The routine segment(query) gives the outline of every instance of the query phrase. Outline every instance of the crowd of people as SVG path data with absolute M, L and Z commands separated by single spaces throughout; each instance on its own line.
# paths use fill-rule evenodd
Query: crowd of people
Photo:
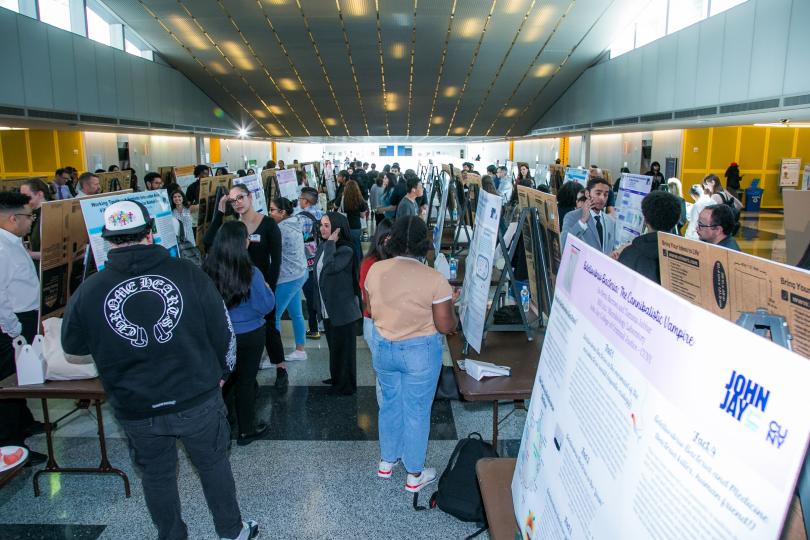
M 327 191 L 323 177 L 317 188 L 300 179 L 298 200 L 278 198 L 269 201 L 267 216 L 256 211 L 251 190 L 236 183 L 219 200 L 200 244 L 206 256 L 198 264 L 171 256 L 153 240 L 153 217 L 141 203 L 125 200 L 107 207 L 102 237 L 112 245 L 104 269 L 86 279 L 69 300 L 62 325 L 62 347 L 72 358 L 93 358 L 117 420 L 127 434 L 134 462 L 140 471 L 148 509 L 161 538 L 181 538 L 185 533 L 176 485 L 177 439 L 181 440 L 198 472 L 220 538 L 253 538 L 259 524 L 241 517 L 227 454 L 232 425 L 236 425 L 236 445 L 247 445 L 266 436 L 271 422 L 257 411 L 257 375 L 260 369 L 275 368 L 274 386 L 282 392 L 289 386 L 288 362 L 307 361 L 306 340 L 326 337 L 329 377 L 323 381 L 337 397 L 357 392 L 357 337 L 362 335 L 368 343 L 377 380 L 380 456 L 376 475 L 388 479 L 399 462 L 407 473 L 405 490 L 416 493 L 437 478 L 435 469 L 425 466 L 431 407 L 441 366 L 443 335 L 457 331 L 454 303 L 458 296 L 441 273 L 423 263 L 431 245 L 424 217 L 429 203 L 420 175 L 393 164 L 377 172 L 375 164 L 353 162 L 336 171 L 328 161 L 324 173 L 335 176 L 335 196 L 322 208 L 318 196 Z M 653 280 L 659 281 L 657 232 L 681 230 L 706 242 L 739 250 L 732 236 L 739 212 L 738 200 L 714 174 L 689 189 L 694 201 L 688 212 L 677 182 L 664 183 L 654 166 L 651 175 L 665 189 L 654 189 L 641 203 L 647 231 L 625 247 L 617 244 L 615 209 L 616 188 L 593 166 L 586 184 L 563 182 L 557 191 L 563 245 L 571 234 Z M 51 184 L 35 179 L 26 181 L 17 192 L 0 192 L 0 244 L 6 259 L 0 276 L 6 295 L 0 315 L 1 379 L 14 371 L 12 339 L 20 334 L 30 341 L 35 334 L 40 290 L 35 264 L 40 257 L 38 218 L 43 201 L 98 194 L 98 173 L 78 174 L 70 168 L 58 170 Z M 167 189 L 179 242 L 195 248 L 200 181 L 212 172 L 201 164 L 194 169 L 194 182 L 184 188 L 152 171 L 143 176 L 146 190 Z M 26 438 L 43 430 L 23 401 L 1 401 L 0 444 L 23 444 Z M 505 166 L 490 166 L 481 179 L 482 188 L 515 205 L 519 185 L 548 190 L 548 186 L 538 185 L 523 162 L 514 180 Z M 280 321 L 286 312 L 294 334 L 285 357 Z M 31 463 L 43 462 L 46 456 L 31 451 Z M 526 279 L 518 261 L 514 260 L 517 279 Z M 474 163 L 464 163 L 462 172 L 475 173 Z M 362 246 L 370 231 L 374 233 L 364 254 Z M 270 160 L 266 168 L 284 167 Z

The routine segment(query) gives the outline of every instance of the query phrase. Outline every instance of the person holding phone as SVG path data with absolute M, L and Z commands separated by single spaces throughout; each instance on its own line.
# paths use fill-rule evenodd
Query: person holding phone
M 359 266 L 356 259 L 348 221 L 345 216 L 337 212 L 329 212 L 320 219 L 320 233 L 324 241 L 320 243 L 316 257 L 315 288 L 316 305 L 319 316 L 323 320 L 329 351 L 330 377 L 323 382 L 332 386 L 332 392 L 341 395 L 353 395 L 356 391 L 356 323 L 362 318 L 359 282 Z
M 612 253 L 616 248 L 616 219 L 604 211 L 611 188 L 610 184 L 603 177 L 593 177 L 588 180 L 585 191 L 586 198 L 579 211 L 571 211 L 564 217 L 562 229 L 562 245 L 564 249 L 569 234 L 576 236 L 592 247 L 606 254 Z

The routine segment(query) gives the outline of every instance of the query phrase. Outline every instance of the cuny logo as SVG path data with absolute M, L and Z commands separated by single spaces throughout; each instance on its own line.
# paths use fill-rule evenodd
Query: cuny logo
M 747 408 L 752 405 L 756 408 L 758 408 L 764 413 L 766 409 L 768 400 L 771 392 L 752 380 L 748 379 L 744 375 L 733 370 L 730 379 L 725 386 L 726 392 L 724 400 L 719 407 L 732 416 L 738 421 L 740 421 Z

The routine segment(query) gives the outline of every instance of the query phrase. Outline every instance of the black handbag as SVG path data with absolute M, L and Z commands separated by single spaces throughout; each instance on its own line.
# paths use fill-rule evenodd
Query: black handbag
M 440 370 L 435 397 L 434 399 L 460 400 L 461 398 L 452 366 L 445 366 L 443 365 Z

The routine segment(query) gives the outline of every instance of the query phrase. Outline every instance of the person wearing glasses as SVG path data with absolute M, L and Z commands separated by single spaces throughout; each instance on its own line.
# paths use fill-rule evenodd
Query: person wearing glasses
M 22 237 L 30 233 L 33 217 L 29 196 L 15 192 L 0 192 L 0 255 L 4 263 L 0 266 L 0 346 L 0 380 L 16 372 L 13 344 L 14 337 L 23 336 L 29 344 L 37 333 L 38 312 L 40 301 L 40 286 L 33 261 L 23 244 Z M 33 434 L 32 430 L 37 424 L 24 400 L 0 400 L 0 446 L 22 446 L 25 438 Z M 44 463 L 46 455 L 31 451 L 29 455 L 29 464 Z
M 714 204 L 707 207 L 700 212 L 697 225 L 697 234 L 702 241 L 737 251 L 741 251 L 737 243 L 732 234 L 735 225 L 735 221 L 733 213 L 730 207 L 724 204 Z
M 229 207 L 247 227 L 249 238 L 248 252 L 253 263 L 262 273 L 266 282 L 275 295 L 280 271 L 282 256 L 282 246 L 281 233 L 278 226 L 274 220 L 257 212 L 253 206 L 253 199 L 249 189 L 244 184 L 234 184 L 227 195 L 223 195 L 214 214 L 211 224 L 203 240 L 204 247 L 209 250 L 220 227 L 224 216 Z M 275 308 L 266 317 L 266 349 L 271 363 L 277 367 L 276 388 L 286 390 L 289 381 L 284 356 L 283 346 L 280 334 L 275 325 Z
M 292 322 L 295 344 L 295 350 L 286 357 L 287 361 L 307 360 L 307 354 L 305 348 L 305 335 L 306 327 L 303 315 L 301 293 L 309 275 L 302 228 L 298 218 L 293 217 L 293 206 L 290 200 L 283 198 L 279 198 L 272 201 L 269 206 L 270 215 L 278 225 L 281 232 L 282 242 L 281 267 L 277 286 L 275 327 L 280 331 L 281 317 L 286 310 Z

